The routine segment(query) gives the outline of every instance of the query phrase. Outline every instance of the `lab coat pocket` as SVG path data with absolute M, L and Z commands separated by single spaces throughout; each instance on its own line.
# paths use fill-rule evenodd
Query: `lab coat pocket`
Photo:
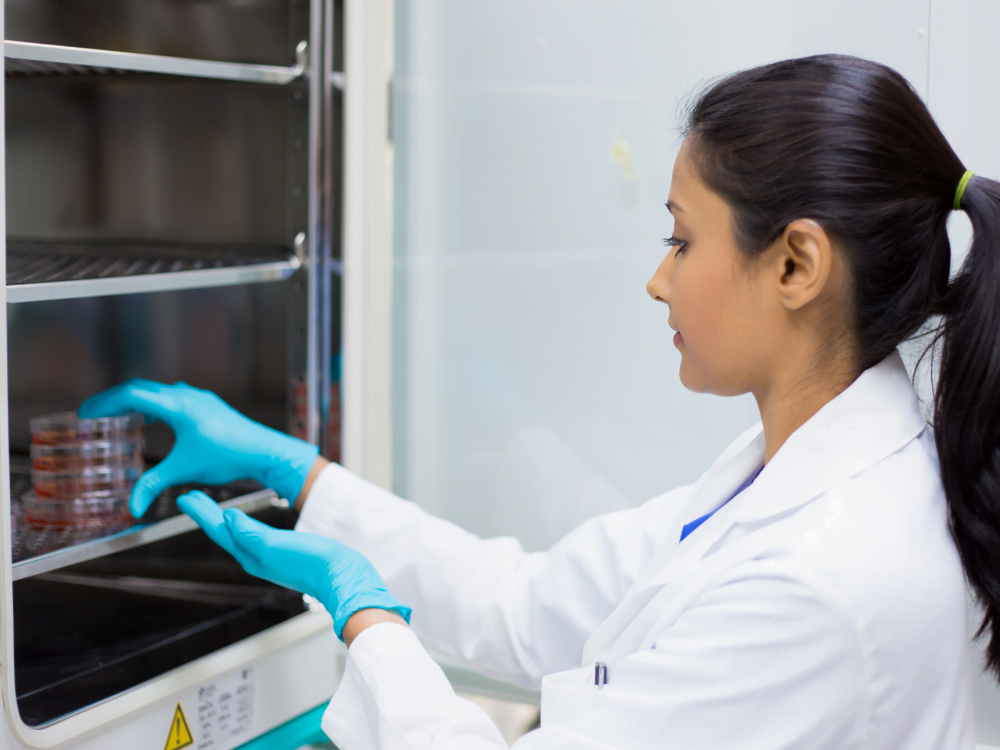
M 595 684 L 595 670 L 592 666 L 546 675 L 542 680 L 541 695 L 541 726 L 566 726 L 577 715 L 588 710 L 595 705 L 600 691 Z

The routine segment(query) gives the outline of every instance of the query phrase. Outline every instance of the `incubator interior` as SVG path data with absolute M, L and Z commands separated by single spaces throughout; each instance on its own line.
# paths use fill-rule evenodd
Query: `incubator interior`
M 280 528 L 292 528 L 298 515 L 283 498 L 249 480 L 218 487 L 185 486 L 164 491 L 140 520 L 128 513 L 128 495 L 141 473 L 167 456 L 173 442 L 169 427 L 134 416 L 78 421 L 74 413 L 84 398 L 132 377 L 186 383 L 214 391 L 235 408 L 270 427 L 329 443 L 331 353 L 338 349 L 335 277 L 325 273 L 313 244 L 327 237 L 316 213 L 334 204 L 316 197 L 318 176 L 310 168 L 321 162 L 312 112 L 322 108 L 304 71 L 316 62 L 314 4 L 306 0 L 207 3 L 14 0 L 4 3 L 6 72 L 7 373 L 15 704 L 25 725 L 44 728 L 306 612 L 302 595 L 252 577 L 175 508 L 178 495 L 196 487 L 220 502 Z M 326 386 L 323 416 L 314 417 L 319 385 Z M 324 322 L 310 318 L 317 308 L 333 310 Z M 57 54 L 44 44 L 71 48 Z

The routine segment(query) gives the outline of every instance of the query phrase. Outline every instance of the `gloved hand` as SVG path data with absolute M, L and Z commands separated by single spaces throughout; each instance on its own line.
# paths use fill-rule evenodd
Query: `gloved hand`
M 135 410 L 154 420 L 162 420 L 173 429 L 176 439 L 174 447 L 164 460 L 140 477 L 131 494 L 130 511 L 138 519 L 165 488 L 191 482 L 217 485 L 240 479 L 255 479 L 291 502 L 295 501 L 318 455 L 317 447 L 257 423 L 240 414 L 212 392 L 195 388 L 183 383 L 168 385 L 146 380 L 133 379 L 86 399 L 77 412 L 81 418 L 116 416 Z
M 379 574 L 363 555 L 331 539 L 310 533 L 275 529 L 251 518 L 241 511 L 233 509 L 222 510 L 217 503 L 199 490 L 181 496 L 177 502 L 179 508 L 195 520 L 211 539 L 232 554 L 248 573 L 309 595 L 320 601 L 333 618 L 335 631 L 339 639 L 348 619 L 360 609 L 376 608 L 394 611 L 409 622 L 411 610 L 398 602 L 387 590 Z

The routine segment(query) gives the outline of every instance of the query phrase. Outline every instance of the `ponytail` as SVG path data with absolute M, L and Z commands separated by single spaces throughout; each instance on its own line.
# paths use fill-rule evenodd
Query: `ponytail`
M 960 272 L 949 286 L 944 305 L 943 339 L 935 397 L 934 429 L 943 485 L 948 499 L 951 529 L 967 575 L 985 615 L 977 635 L 988 635 L 985 666 L 1000 678 L 1000 183 L 976 176 L 971 179 L 960 201 L 971 221 L 973 232 L 972 244 Z
M 980 177 L 971 178 L 914 89 L 899 73 L 881 64 L 849 56 L 821 55 L 774 63 L 733 74 L 711 85 L 692 106 L 686 129 L 701 179 L 730 205 L 736 242 L 748 258 L 763 253 L 794 219 L 810 217 L 836 239 L 851 273 L 850 301 L 859 372 L 878 363 L 919 330 L 931 316 L 941 316 L 937 339 L 942 346 L 933 424 L 951 530 L 968 579 L 985 614 L 979 634 L 989 636 L 986 667 L 1000 679 L 1000 183 Z M 957 200 L 970 217 L 975 235 L 970 252 L 957 278 L 949 281 L 950 261 L 947 220 Z

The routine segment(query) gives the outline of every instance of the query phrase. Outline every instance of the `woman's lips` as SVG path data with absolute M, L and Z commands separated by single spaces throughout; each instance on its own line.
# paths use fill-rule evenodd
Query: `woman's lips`
M 678 346 L 683 342 L 683 338 L 680 332 L 676 332 L 673 337 L 673 345 Z

